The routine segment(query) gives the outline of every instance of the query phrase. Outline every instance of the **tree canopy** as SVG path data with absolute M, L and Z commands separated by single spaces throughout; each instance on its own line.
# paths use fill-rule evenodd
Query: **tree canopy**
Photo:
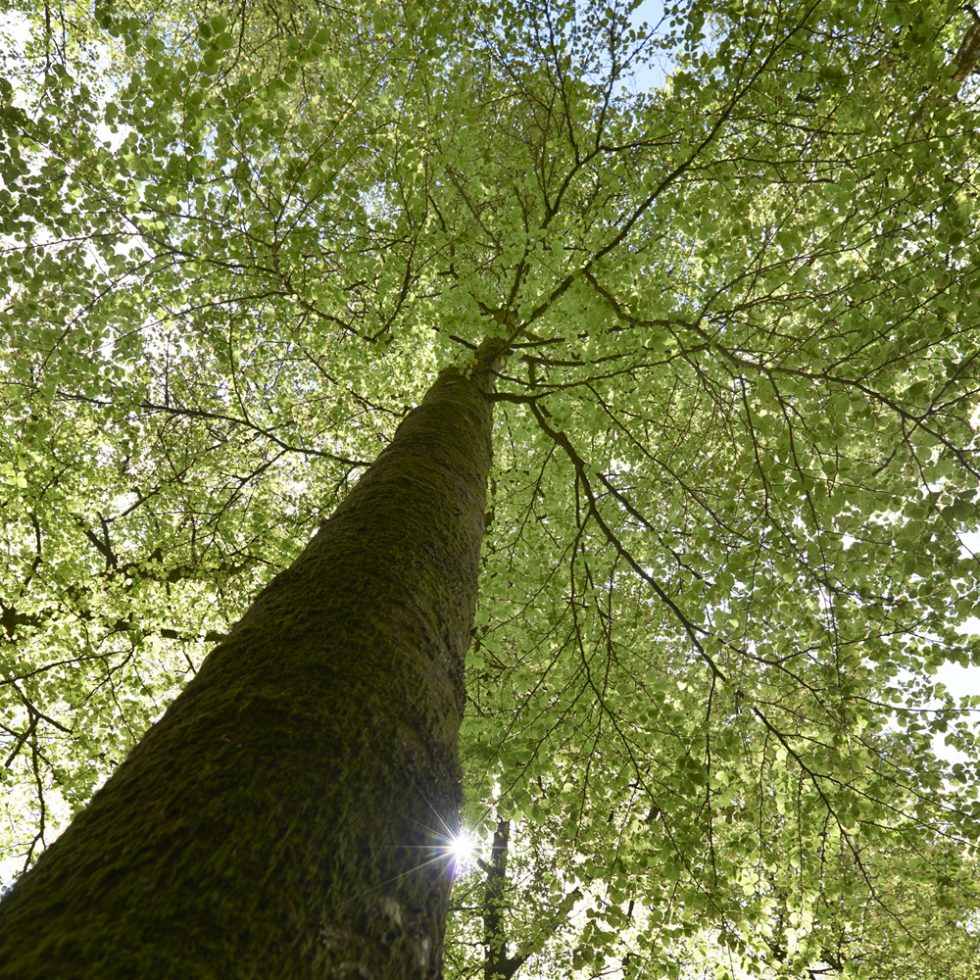
M 647 13 L 640 4 L 527 0 L 466 4 L 256 0 L 24 4 L 6 0 L 5 78 L 0 80 L 0 502 L 5 563 L 0 571 L 0 735 L 4 757 L 3 856 L 29 862 L 145 730 L 264 583 L 292 560 L 446 364 L 468 367 L 481 340 L 497 337 L 508 355 L 497 380 L 494 454 L 463 737 L 465 816 L 482 857 L 456 884 L 446 976 L 809 977 L 972 977 L 977 965 L 977 703 L 953 698 L 933 677 L 942 663 L 980 664 L 980 641 L 962 627 L 980 604 L 980 568 L 961 537 L 978 526 L 980 346 L 977 197 L 976 15 L 952 3 L 893 0 L 684 0 Z

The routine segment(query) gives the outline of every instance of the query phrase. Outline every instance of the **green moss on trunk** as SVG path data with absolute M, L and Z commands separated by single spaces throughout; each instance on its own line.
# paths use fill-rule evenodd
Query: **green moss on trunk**
M 448 370 L 401 425 L 395 438 L 290 568 L 274 579 L 186 689 L 75 821 L 0 905 L 0 975 L 4 980 L 50 978 L 364 978 L 417 980 L 441 975 L 441 950 L 450 884 L 448 859 L 433 848 L 456 820 L 459 790 L 457 735 L 464 703 L 463 662 L 473 615 L 490 448 L 490 403 L 477 381 Z

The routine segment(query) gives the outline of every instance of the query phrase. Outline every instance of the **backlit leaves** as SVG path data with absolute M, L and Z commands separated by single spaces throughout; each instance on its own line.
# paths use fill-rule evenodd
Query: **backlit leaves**
M 23 857 L 43 816 L 47 836 L 148 724 L 265 580 L 290 560 L 446 363 L 470 364 L 472 346 L 492 334 L 512 347 L 499 376 L 495 453 L 463 745 L 469 825 L 488 836 L 509 820 L 509 855 L 495 937 L 485 935 L 488 871 L 458 883 L 450 975 L 481 976 L 484 945 L 505 949 L 517 975 L 732 976 L 969 976 L 975 940 L 976 751 L 970 709 L 938 688 L 931 674 L 944 662 L 977 663 L 977 640 L 959 630 L 978 605 L 977 561 L 960 543 L 976 527 L 978 346 L 975 102 L 951 65 L 969 18 L 951 4 L 808 2 L 673 3 L 650 25 L 629 4 L 325 4 L 64 6 L 56 38 L 36 12 L 31 42 L 9 50 L 2 119 L 3 386 L 0 491 L 4 520 L 2 724 L 13 854 Z M 954 765 L 933 754 L 934 737 L 968 753 Z

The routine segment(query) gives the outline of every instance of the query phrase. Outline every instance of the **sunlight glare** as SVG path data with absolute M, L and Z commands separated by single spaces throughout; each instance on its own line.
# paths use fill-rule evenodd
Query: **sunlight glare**
M 476 865 L 477 853 L 477 842 L 471 833 L 462 828 L 458 833 L 450 837 L 446 845 L 446 851 L 452 859 L 455 874 L 460 875 L 468 872 Z

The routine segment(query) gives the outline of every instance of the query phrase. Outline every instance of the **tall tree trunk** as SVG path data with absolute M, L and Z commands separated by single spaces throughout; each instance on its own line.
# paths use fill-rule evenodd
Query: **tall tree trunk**
M 48 978 L 221 978 L 364 978 L 417 980 L 441 976 L 442 946 L 451 876 L 448 857 L 438 846 L 457 822 L 459 795 L 457 738 L 464 702 L 463 662 L 474 610 L 490 448 L 491 407 L 481 369 L 471 377 L 448 369 L 401 424 L 394 439 L 289 569 L 273 580 L 193 680 L 87 807 L 0 904 L 0 975 L 4 980 Z

